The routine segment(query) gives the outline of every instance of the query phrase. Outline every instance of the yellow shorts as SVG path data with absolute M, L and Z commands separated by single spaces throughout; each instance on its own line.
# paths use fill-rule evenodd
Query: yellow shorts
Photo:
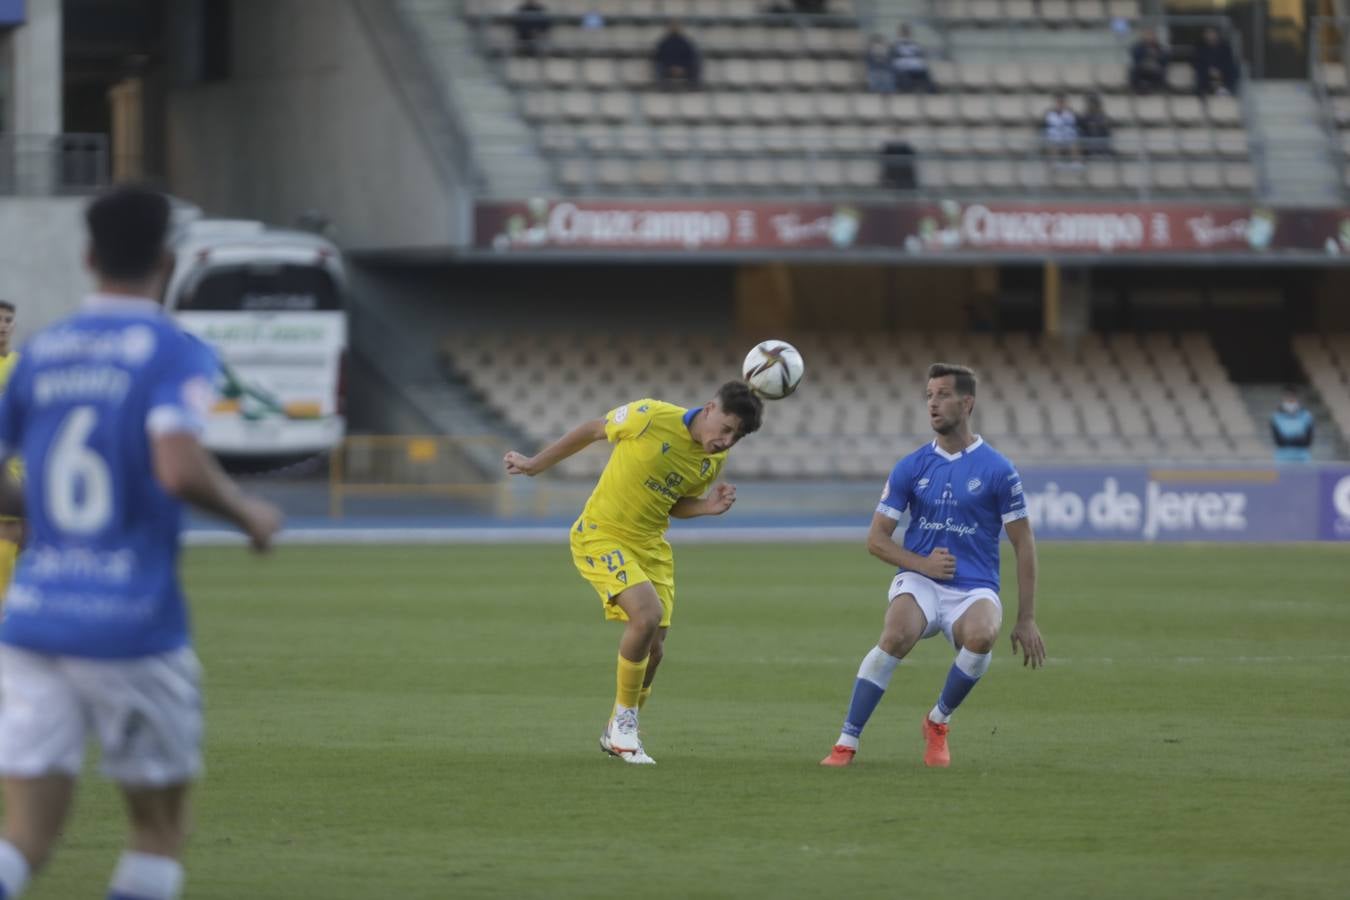
M 627 615 L 614 601 L 615 597 L 628 588 L 644 582 L 651 582 L 662 605 L 661 627 L 668 627 L 671 622 L 674 600 L 674 560 L 669 544 L 661 539 L 658 544 L 639 545 L 627 540 L 614 538 L 588 523 L 578 520 L 571 529 L 570 542 L 574 563 L 580 575 L 595 588 L 603 603 L 605 619 L 627 621 Z

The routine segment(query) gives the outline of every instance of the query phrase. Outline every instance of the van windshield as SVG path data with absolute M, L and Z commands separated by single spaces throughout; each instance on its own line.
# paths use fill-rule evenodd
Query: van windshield
M 340 291 L 333 277 L 323 267 L 291 264 L 251 264 L 238 266 L 211 268 L 187 286 L 177 304 L 177 311 L 269 311 L 284 312 L 337 311 L 341 309 Z

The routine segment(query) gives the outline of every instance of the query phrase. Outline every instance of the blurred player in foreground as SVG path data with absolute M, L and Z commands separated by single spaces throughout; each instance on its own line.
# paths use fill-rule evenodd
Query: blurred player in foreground
M 0 595 L 7 588 L 12 578 L 17 557 L 23 538 L 22 534 L 23 524 L 20 518 L 0 515 Z M 16 322 L 16 308 L 10 301 L 0 300 L 0 397 L 4 392 L 20 355 L 13 348 L 13 335 Z M 19 459 L 10 460 L 9 467 L 16 480 L 22 476 L 22 468 Z
M 703 496 L 719 475 L 729 449 L 741 438 L 761 427 L 762 401 L 742 382 L 727 382 L 704 406 L 688 409 L 646 398 L 616 408 L 604 418 L 585 421 L 531 458 L 511 450 L 503 459 L 508 474 L 537 475 L 596 441 L 607 439 L 616 445 L 601 477 L 570 533 L 572 556 L 579 573 L 599 592 L 606 618 L 625 622 L 617 662 L 617 691 L 613 711 L 599 742 L 603 750 L 630 763 L 651 764 L 638 736 L 638 711 L 648 698 L 671 620 L 675 594 L 673 553 L 664 536 L 671 519 L 724 514 L 735 501 L 735 487 L 724 482 Z
M 938 363 L 929 368 L 926 394 L 928 411 L 936 439 L 898 462 L 887 481 L 869 529 L 868 548 L 873 555 L 899 568 L 888 593 L 889 602 L 879 643 L 866 655 L 859 669 L 843 731 L 822 766 L 846 766 L 854 760 L 862 731 L 886 689 L 897 666 L 919 641 L 941 631 L 958 651 L 935 706 L 922 722 L 926 766 L 946 767 L 951 763 L 947 740 L 949 718 L 990 665 L 1003 614 L 999 594 L 999 535 L 1005 528 L 1017 556 L 1018 614 L 1010 639 L 1015 653 L 1020 645 L 1025 663 L 1037 668 L 1044 662 L 1044 644 L 1034 619 L 1036 551 L 1020 478 L 1010 461 L 970 432 L 969 422 L 975 403 L 976 377 L 967 367 Z M 901 547 L 891 539 L 901 515 L 908 508 L 911 518 Z
M 4 779 L 4 833 L 0 845 L 0 900 L 14 899 L 50 855 L 69 811 L 89 730 L 101 741 L 103 772 L 121 786 L 129 816 L 130 840 L 112 875 L 109 900 L 172 900 L 181 891 L 188 785 L 200 771 L 202 720 L 199 665 L 190 643 L 186 606 L 176 575 L 184 500 L 235 524 L 260 552 L 267 549 L 282 519 L 274 505 L 244 495 L 197 442 L 218 370 L 213 352 L 166 317 L 157 301 L 172 260 L 166 245 L 170 206 L 163 194 L 126 186 L 99 197 L 86 210 L 90 239 L 87 260 L 97 286 L 79 312 L 39 332 L 27 343 L 0 406 L 0 440 L 5 458 L 21 452 L 29 467 L 22 494 L 10 478 L 0 491 L 0 511 L 25 514 L 31 531 L 0 622 L 0 773 Z

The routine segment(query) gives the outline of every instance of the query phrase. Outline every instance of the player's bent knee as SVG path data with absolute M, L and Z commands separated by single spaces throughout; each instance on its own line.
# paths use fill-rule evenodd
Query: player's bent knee
M 997 641 L 998 633 L 996 629 L 991 631 L 976 630 L 966 635 L 962 644 L 963 648 L 973 653 L 983 654 L 992 651 Z

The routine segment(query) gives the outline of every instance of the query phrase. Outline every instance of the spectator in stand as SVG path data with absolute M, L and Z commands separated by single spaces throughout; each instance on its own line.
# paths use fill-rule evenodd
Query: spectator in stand
M 1311 447 L 1314 429 L 1314 420 L 1312 414 L 1302 406 L 1295 388 L 1291 385 L 1285 387 L 1280 407 L 1272 414 L 1270 422 L 1273 440 L 1276 446 L 1275 459 L 1280 462 L 1305 462 L 1311 460 Z
M 667 32 L 654 48 L 654 61 L 658 86 L 669 89 L 696 89 L 700 86 L 701 68 L 701 57 L 698 47 L 683 33 L 680 21 L 671 19 L 669 23 Z
M 525 0 L 516 9 L 514 17 L 514 28 L 516 36 L 516 51 L 522 55 L 541 55 L 546 49 L 548 33 L 552 27 L 552 22 L 547 9 L 539 0 Z
M 1170 52 L 1160 42 L 1154 28 L 1147 28 L 1142 31 L 1140 39 L 1131 47 L 1131 63 L 1129 71 L 1129 84 L 1132 91 L 1137 94 L 1144 94 L 1168 91 L 1167 68 L 1170 61 Z
M 827 13 L 827 0 L 792 0 L 793 11 L 800 14 L 823 14 Z
M 1238 67 L 1230 45 L 1221 39 L 1218 30 L 1210 26 L 1204 30 L 1201 44 L 1194 49 L 1193 59 L 1196 92 L 1202 96 L 1215 95 L 1232 95 L 1237 93 Z
M 1096 94 L 1089 94 L 1086 100 L 1086 108 L 1083 114 L 1078 120 L 1078 129 L 1083 154 L 1088 156 L 1097 155 L 1110 155 L 1114 152 L 1111 143 L 1111 123 L 1104 110 L 1100 96 Z
M 874 35 L 869 38 L 864 58 L 868 87 L 869 91 L 877 93 L 894 93 L 896 86 L 895 72 L 892 67 L 890 48 L 882 36 Z
M 891 47 L 892 65 L 894 71 L 897 90 L 904 93 L 919 92 L 936 93 L 937 88 L 931 78 L 925 52 L 922 46 L 912 39 L 909 26 L 902 24 L 897 31 L 897 39 Z
M 1043 138 L 1046 154 L 1055 163 L 1078 163 L 1080 159 L 1079 132 L 1078 117 L 1068 104 L 1067 96 L 1062 93 L 1055 95 L 1055 105 L 1043 115 Z

